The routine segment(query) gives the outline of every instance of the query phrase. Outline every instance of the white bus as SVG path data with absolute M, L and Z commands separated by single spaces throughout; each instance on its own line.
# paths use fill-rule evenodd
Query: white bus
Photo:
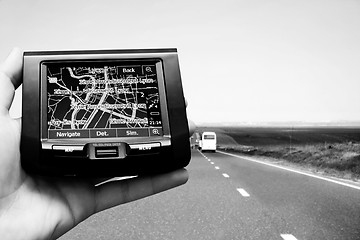
M 214 132 L 203 132 L 201 140 L 201 151 L 211 151 L 216 152 L 216 143 L 217 145 L 216 137 L 216 133 Z

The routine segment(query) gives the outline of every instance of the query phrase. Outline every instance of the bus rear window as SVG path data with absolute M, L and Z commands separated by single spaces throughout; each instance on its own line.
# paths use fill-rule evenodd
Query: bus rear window
M 215 139 L 215 136 L 213 135 L 204 135 L 204 139 Z

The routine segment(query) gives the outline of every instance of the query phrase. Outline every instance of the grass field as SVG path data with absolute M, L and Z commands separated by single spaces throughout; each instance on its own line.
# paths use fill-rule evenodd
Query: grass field
M 197 132 L 209 131 L 213 131 L 217 133 L 217 140 L 218 148 L 223 150 L 239 152 L 248 155 L 261 156 L 278 161 L 279 159 L 289 163 L 305 167 L 313 171 L 319 172 L 333 176 L 356 180 L 360 179 L 360 128 L 297 128 L 268 128 L 261 127 L 257 128 L 251 127 L 199 127 Z

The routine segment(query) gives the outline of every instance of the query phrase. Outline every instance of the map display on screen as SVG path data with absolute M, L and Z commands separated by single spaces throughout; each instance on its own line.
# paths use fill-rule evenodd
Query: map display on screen
M 116 137 L 145 137 L 162 135 L 162 121 L 160 109 L 158 79 L 156 67 L 157 61 L 100 61 L 95 62 L 68 62 L 46 63 L 47 107 L 48 139 L 73 138 L 93 138 Z

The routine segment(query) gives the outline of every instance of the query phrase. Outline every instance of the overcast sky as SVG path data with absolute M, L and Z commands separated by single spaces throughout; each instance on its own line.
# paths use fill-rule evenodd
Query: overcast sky
M 4 0 L 0 2 L 0 60 L 3 60 L 14 46 L 27 50 L 96 49 L 157 48 L 177 47 L 185 94 L 189 102 L 188 115 L 196 122 L 256 122 L 279 121 L 360 121 L 360 0 L 251 0 L 193 1 L 189 0 L 175 1 L 137 0 L 133 1 L 105 0 L 100 1 L 88 0 L 77 1 L 63 0 L 59 1 Z M 13 115 L 20 115 L 20 98 L 16 98 Z

